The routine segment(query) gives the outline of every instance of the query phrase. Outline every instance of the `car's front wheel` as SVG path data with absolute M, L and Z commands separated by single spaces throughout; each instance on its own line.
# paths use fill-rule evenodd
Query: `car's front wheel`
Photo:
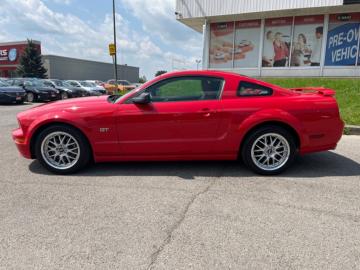
M 67 99 L 69 98 L 69 94 L 66 92 L 61 92 L 61 98 L 62 100 Z
M 43 130 L 37 137 L 35 145 L 35 151 L 36 157 L 43 166 L 50 171 L 57 174 L 70 174 L 78 171 L 87 165 L 90 159 L 90 147 L 82 133 L 76 129 L 68 126 L 58 125 L 54 125 Z
M 35 98 L 34 93 L 30 92 L 29 91 L 26 95 L 26 99 L 28 103 L 29 101 L 31 103 L 35 101 Z
M 293 161 L 297 150 L 295 140 L 292 134 L 282 127 L 274 126 L 264 126 L 264 127 L 257 129 L 248 136 L 244 141 L 241 153 L 244 164 L 256 173 L 266 175 L 273 175 L 281 173 L 288 168 Z

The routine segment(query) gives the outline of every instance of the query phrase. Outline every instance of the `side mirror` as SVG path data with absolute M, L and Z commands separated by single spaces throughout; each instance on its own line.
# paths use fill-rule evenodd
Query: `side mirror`
M 138 96 L 132 99 L 132 102 L 136 104 L 149 104 L 151 101 L 151 97 L 149 93 L 145 92 L 142 93 Z

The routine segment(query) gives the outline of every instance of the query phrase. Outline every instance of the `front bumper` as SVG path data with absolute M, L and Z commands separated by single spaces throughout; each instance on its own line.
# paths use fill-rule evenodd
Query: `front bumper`
M 18 150 L 23 157 L 30 159 L 32 159 L 31 155 L 30 146 L 28 142 L 25 137 L 21 128 L 19 128 L 12 131 L 12 137 L 14 141 L 16 146 L 17 146 Z
M 86 91 L 74 91 L 69 95 L 74 98 L 79 97 L 86 97 L 91 95 Z
M 38 101 L 50 101 L 59 100 L 60 98 L 60 94 L 58 94 L 55 92 L 39 92 L 35 94 Z

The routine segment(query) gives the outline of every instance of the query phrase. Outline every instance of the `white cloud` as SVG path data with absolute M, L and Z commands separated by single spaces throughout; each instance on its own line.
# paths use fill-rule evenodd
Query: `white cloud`
M 92 26 L 75 15 L 52 11 L 42 0 L 4 0 L 0 13 L 0 28 L 5 29 L 0 35 L 1 40 L 22 40 L 28 38 L 42 40 L 43 54 L 54 54 L 80 58 L 111 62 L 111 58 L 108 54 L 108 44 L 113 40 L 112 15 L 108 14 L 104 16 L 103 22 L 96 26 Z M 171 69 L 174 61 L 178 61 L 191 64 L 195 62 L 193 55 L 199 55 L 200 49 L 194 40 L 190 40 L 195 36 L 186 33 L 183 38 L 177 29 L 174 33 L 174 28 L 183 27 L 174 19 L 169 10 L 172 6 L 171 1 L 154 0 L 152 9 L 149 1 L 144 1 L 143 11 L 137 11 L 136 15 L 141 21 L 146 35 L 132 29 L 129 24 L 120 14 L 116 14 L 117 29 L 122 29 L 117 38 L 120 62 L 141 67 L 140 72 L 151 78 L 157 69 Z M 171 44 L 178 47 L 186 53 L 175 53 L 169 50 L 168 46 L 164 46 L 168 49 L 162 48 L 161 43 Z M 124 0 L 130 10 L 140 6 L 140 1 Z M 55 0 L 65 4 L 71 1 L 63 0 Z M 141 17 L 146 11 L 150 12 L 142 19 Z

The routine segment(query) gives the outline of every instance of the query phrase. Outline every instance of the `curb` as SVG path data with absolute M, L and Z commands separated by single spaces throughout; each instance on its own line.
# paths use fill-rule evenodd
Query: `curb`
M 349 135 L 360 135 L 360 126 L 350 125 L 346 125 L 345 127 L 344 134 Z

